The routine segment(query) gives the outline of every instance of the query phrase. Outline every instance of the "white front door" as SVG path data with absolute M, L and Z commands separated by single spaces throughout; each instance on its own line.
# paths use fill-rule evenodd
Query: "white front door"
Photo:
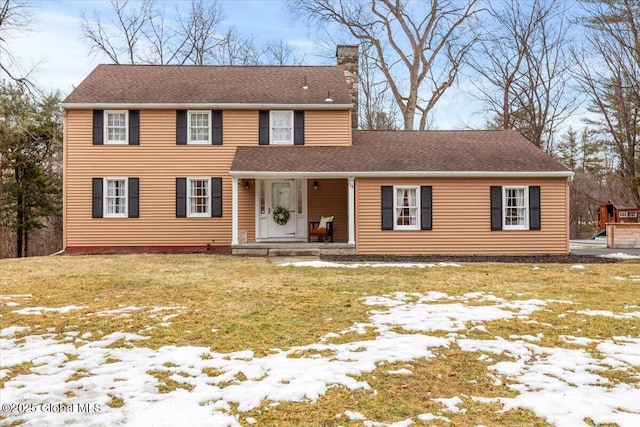
M 295 238 L 296 224 L 296 219 L 295 186 L 294 188 L 295 181 L 269 181 L 267 189 L 268 215 L 268 238 L 276 238 L 289 239 Z M 274 214 L 277 212 L 284 212 L 278 217 Z
M 256 181 L 256 194 L 257 226 L 256 235 L 258 239 L 283 240 L 306 239 L 306 181 L 293 179 L 276 179 L 272 180 Z M 275 215 L 276 212 L 288 212 L 288 219 L 286 214 Z

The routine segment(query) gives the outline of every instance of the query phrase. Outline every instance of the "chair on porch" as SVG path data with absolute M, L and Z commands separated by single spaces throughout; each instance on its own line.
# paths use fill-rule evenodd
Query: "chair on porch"
M 320 242 L 324 241 L 333 242 L 333 216 L 328 217 L 321 217 L 321 221 L 315 221 L 309 222 L 309 230 L 308 241 L 311 242 L 311 236 L 317 236 L 318 240 L 316 241 Z

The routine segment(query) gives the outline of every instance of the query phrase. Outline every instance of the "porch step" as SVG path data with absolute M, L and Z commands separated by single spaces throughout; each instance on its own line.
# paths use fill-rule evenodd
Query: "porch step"
M 319 257 L 320 253 L 320 248 L 268 248 L 268 256 L 271 257 Z

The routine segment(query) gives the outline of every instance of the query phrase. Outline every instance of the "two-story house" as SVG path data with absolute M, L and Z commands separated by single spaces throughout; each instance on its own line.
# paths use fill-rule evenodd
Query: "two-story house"
M 270 242 L 305 242 L 332 237 L 331 241 L 318 246 L 336 246 L 356 254 L 568 254 L 568 181 L 572 174 L 558 162 L 513 131 L 357 131 L 357 46 L 338 46 L 338 66 L 178 66 L 100 65 L 64 100 L 64 245 L 67 252 L 168 249 L 231 248 L 238 253 L 267 253 Z M 320 218 L 329 217 L 331 236 L 315 235 Z

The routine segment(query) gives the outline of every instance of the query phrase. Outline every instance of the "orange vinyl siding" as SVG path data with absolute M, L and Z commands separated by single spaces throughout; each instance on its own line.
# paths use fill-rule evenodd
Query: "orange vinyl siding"
M 568 216 L 567 207 L 568 183 L 566 178 L 522 179 L 487 179 L 483 178 L 451 179 L 356 179 L 356 232 L 357 254 L 378 254 L 383 253 L 406 254 L 563 254 L 569 253 L 568 240 Z M 490 189 L 491 185 L 541 185 L 541 231 L 490 231 Z M 432 185 L 433 230 L 409 231 L 381 230 L 381 189 L 382 185 Z
M 227 246 L 231 244 L 231 179 L 228 174 L 237 146 L 258 146 L 258 110 L 226 110 L 223 114 L 223 145 L 176 145 L 176 110 L 141 110 L 140 115 L 140 146 L 116 145 L 92 146 L 92 110 L 67 110 L 65 124 L 65 160 L 64 233 L 65 247 L 171 246 Z M 93 219 L 91 213 L 91 182 L 93 177 L 138 177 L 140 181 L 140 218 L 111 218 Z M 223 218 L 175 218 L 175 177 L 223 177 Z M 305 145 L 351 145 L 350 111 L 306 111 L 305 116 Z M 247 231 L 248 241 L 255 241 L 255 180 L 251 180 L 249 192 L 240 183 L 238 191 L 238 229 Z M 344 226 L 340 226 L 339 237 L 346 232 L 346 208 L 344 208 Z M 346 207 L 346 188 L 344 202 Z
M 140 146 L 92 145 L 92 110 L 68 110 L 66 122 L 65 215 L 65 239 L 67 247 L 120 246 L 203 246 L 207 244 L 228 246 L 231 242 L 231 180 L 228 173 L 237 145 L 257 145 L 258 121 L 256 111 L 225 111 L 223 117 L 223 146 L 175 145 L 175 110 L 143 110 L 140 114 Z M 138 177 L 140 181 L 140 218 L 117 219 L 113 218 L 93 219 L 91 213 L 91 177 Z M 223 177 L 223 218 L 175 218 L 175 177 Z M 244 188 L 239 188 L 239 209 L 241 214 L 253 208 L 253 200 L 246 197 Z
M 305 145 L 314 146 L 348 146 L 352 144 L 351 135 L 351 111 L 321 111 L 311 110 L 305 112 Z
M 348 242 L 348 204 L 347 179 L 308 179 L 308 221 L 319 221 L 321 216 L 334 216 L 334 233 L 333 238 L 334 242 Z M 313 182 L 318 181 L 318 190 L 313 190 Z

